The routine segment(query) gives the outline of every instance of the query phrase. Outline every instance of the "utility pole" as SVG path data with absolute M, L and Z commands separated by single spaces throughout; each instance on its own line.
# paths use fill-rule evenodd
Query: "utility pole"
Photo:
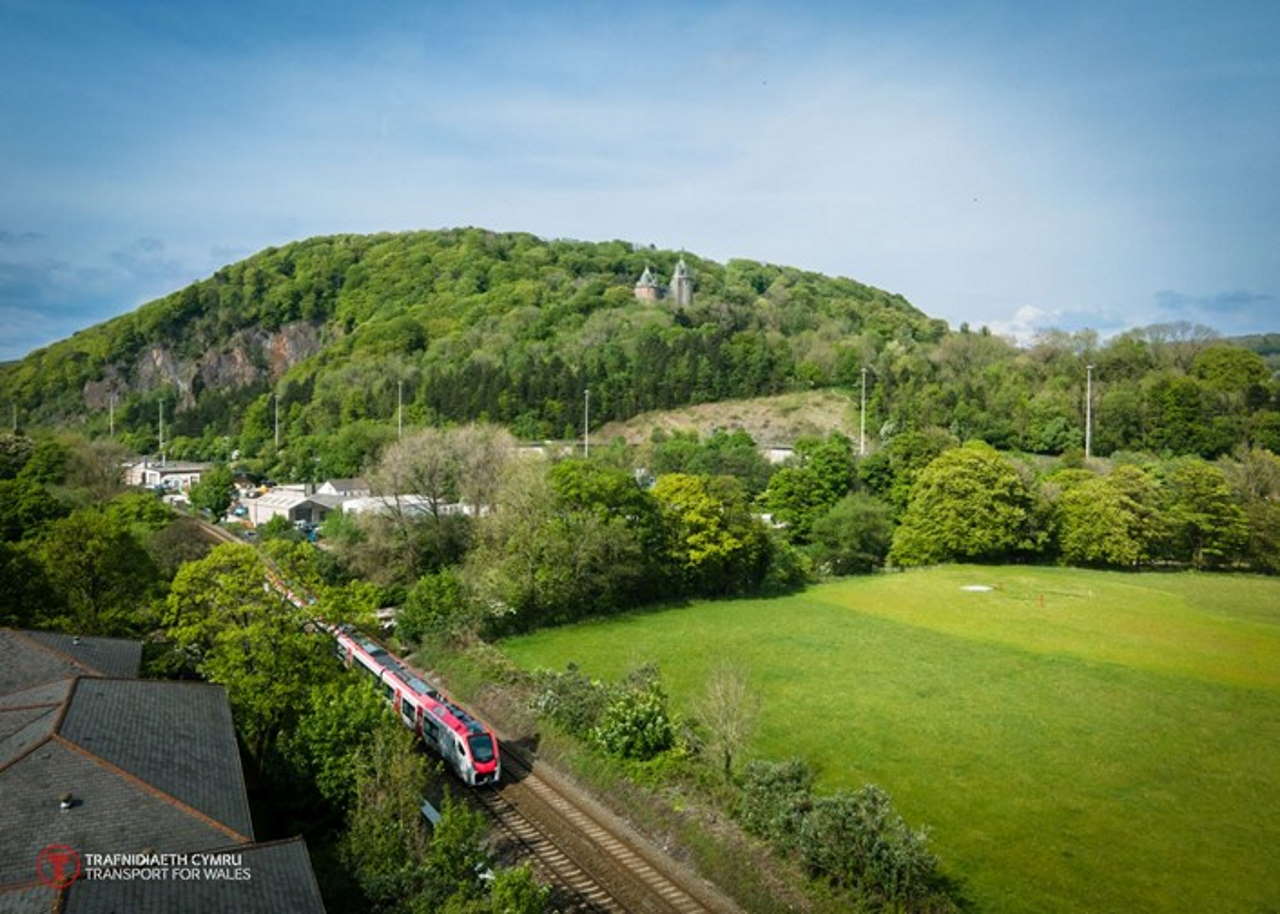
M 860 423 L 859 456 L 865 456 L 865 438 L 866 416 L 866 380 L 867 370 L 865 366 L 861 369 Z
M 1085 458 L 1089 459 L 1091 455 L 1092 421 L 1091 409 L 1092 403 L 1092 373 L 1094 366 L 1088 363 L 1087 368 L 1086 408 L 1085 449 Z
M 589 405 L 590 401 L 589 388 L 584 389 L 584 457 L 589 457 Z
M 274 401 L 274 445 L 277 450 L 279 449 L 279 397 L 278 393 L 273 393 Z
M 114 437 L 114 408 L 116 396 L 113 392 L 109 399 L 109 437 Z
M 158 448 L 160 453 L 162 464 L 164 460 L 164 437 L 163 414 L 163 398 L 158 401 Z
M 397 390 L 397 438 L 402 438 L 403 425 L 402 421 L 403 409 L 403 381 L 399 380 Z

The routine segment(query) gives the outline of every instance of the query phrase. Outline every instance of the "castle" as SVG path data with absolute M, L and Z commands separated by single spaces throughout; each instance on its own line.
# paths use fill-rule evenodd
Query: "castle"
M 670 287 L 663 285 L 651 269 L 647 265 L 634 287 L 634 295 L 639 301 L 658 301 L 669 297 L 678 306 L 686 306 L 691 303 L 693 288 L 692 276 L 682 257 L 677 264 L 671 278 Z

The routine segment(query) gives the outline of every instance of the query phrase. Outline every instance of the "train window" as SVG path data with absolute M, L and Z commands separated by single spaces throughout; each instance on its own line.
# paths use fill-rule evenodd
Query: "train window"
M 436 723 L 429 716 L 424 716 L 423 723 L 424 731 L 434 740 L 438 737 L 439 729 Z
M 494 757 L 492 739 L 487 735 L 475 735 L 470 738 L 470 745 L 473 756 L 476 762 L 481 763 L 491 761 Z
M 400 708 L 402 713 L 407 720 L 412 721 L 414 716 L 414 705 L 407 700 L 402 695 Z
M 381 685 L 384 696 L 388 699 L 391 699 L 394 692 L 393 686 L 386 682 L 382 682 Z

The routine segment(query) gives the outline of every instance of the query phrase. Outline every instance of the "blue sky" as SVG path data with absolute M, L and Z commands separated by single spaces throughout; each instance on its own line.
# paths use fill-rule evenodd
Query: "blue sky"
M 712 258 L 748 257 L 846 275 L 903 294 L 929 314 L 1025 336 L 1040 327 L 1116 329 L 1170 319 L 1206 322 L 1225 333 L 1280 329 L 1280 2 L 900 2 L 892 4 L 543 4 L 351 2 L 95 2 L 0 0 L 0 358 L 10 358 L 165 293 L 265 246 L 317 234 L 471 225 L 597 240 L 616 238 L 692 250 Z

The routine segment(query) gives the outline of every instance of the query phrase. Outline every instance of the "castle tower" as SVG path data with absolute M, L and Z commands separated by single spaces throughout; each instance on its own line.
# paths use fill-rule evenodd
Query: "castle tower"
M 636 284 L 633 291 L 636 299 L 644 301 L 657 301 L 661 299 L 665 291 L 650 268 L 647 265 Z
M 688 306 L 691 302 L 693 290 L 691 273 L 682 257 L 677 264 L 673 273 L 670 286 L 672 299 L 677 306 Z

